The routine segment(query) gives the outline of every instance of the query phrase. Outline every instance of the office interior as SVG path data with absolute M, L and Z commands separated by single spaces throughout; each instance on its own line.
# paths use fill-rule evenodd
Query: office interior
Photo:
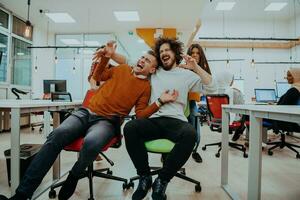
M 134 65 L 139 58 L 148 51 L 156 38 L 163 36 L 176 37 L 184 43 L 184 53 L 192 43 L 200 44 L 204 50 L 214 81 L 222 78 L 221 72 L 225 70 L 235 75 L 232 87 L 241 91 L 246 105 L 251 105 L 254 110 L 263 106 L 273 106 L 271 111 L 265 111 L 264 116 L 271 116 L 270 112 L 276 112 L 276 103 L 292 86 L 287 81 L 286 76 L 290 68 L 300 68 L 300 0 L 294 0 L 154 0 L 150 1 L 118 0 L 111 1 L 83 0 L 0 0 L 0 174 L 0 194 L 10 196 L 13 192 L 8 180 L 10 168 L 7 164 L 14 155 L 8 156 L 4 152 L 12 147 L 12 124 L 19 124 L 20 144 L 43 144 L 52 129 L 58 126 L 52 114 L 44 114 L 50 107 L 38 112 L 22 113 L 17 121 L 10 111 L 1 106 L 10 101 L 11 105 L 26 103 L 33 101 L 43 101 L 51 103 L 51 93 L 55 92 L 68 93 L 72 97 L 67 101 L 80 102 L 84 100 L 87 91 L 91 89 L 87 78 L 90 72 L 93 55 L 96 49 L 111 40 L 116 41 L 117 52 L 125 56 L 130 65 Z M 236 196 L 227 193 L 222 186 L 221 170 L 225 167 L 222 163 L 223 152 L 216 156 L 219 146 L 201 148 L 206 144 L 220 142 L 224 133 L 220 130 L 212 130 L 210 123 L 210 113 L 207 109 L 207 100 L 204 95 L 197 100 L 196 130 L 201 134 L 200 144 L 196 151 L 202 158 L 202 162 L 196 162 L 192 155 L 184 166 L 186 175 L 201 182 L 201 191 L 197 191 L 194 184 L 175 177 L 169 184 L 166 193 L 169 200 L 221 199 L 268 199 L 277 200 L 282 199 L 295 200 L 300 199 L 300 155 L 287 148 L 276 148 L 270 154 L 268 143 L 282 140 L 282 134 L 275 133 L 272 129 L 262 128 L 261 151 L 261 157 L 250 157 L 249 147 L 251 143 L 249 133 L 249 124 L 236 142 L 246 147 L 246 154 L 234 148 L 229 148 L 228 157 L 228 183 Z M 110 148 L 104 153 L 115 163 L 112 167 L 102 155 L 100 161 L 94 161 L 94 169 L 108 167 L 114 175 L 129 179 L 137 174 L 126 150 L 124 139 L 120 148 Z M 123 187 L 121 182 L 93 177 L 94 198 L 103 200 L 122 199 L 130 199 L 139 182 L 134 181 L 134 187 Z M 77 159 L 77 153 L 63 150 L 60 156 L 60 180 L 66 179 L 66 175 Z M 49 199 L 50 185 L 54 182 L 51 168 L 32 199 Z M 88 179 L 79 180 L 77 188 L 71 199 L 88 199 L 90 194 Z M 250 161 L 257 164 L 261 169 L 259 188 L 249 181 Z M 291 144 L 300 145 L 300 133 L 290 131 L 283 137 Z M 160 154 L 149 154 L 149 165 L 162 166 Z M 299 105 L 293 105 L 291 119 L 299 119 Z M 27 161 L 21 156 L 20 165 Z M 145 198 L 151 200 L 151 191 Z M 79 102 L 72 109 L 79 109 Z M 118 16 L 118 12 L 123 12 L 123 16 Z M 229 134 L 230 142 L 234 134 Z M 126 119 L 122 126 L 131 119 Z M 290 116 L 286 112 L 281 115 Z M 51 122 L 44 125 L 47 120 Z M 112 64 L 117 65 L 113 60 Z

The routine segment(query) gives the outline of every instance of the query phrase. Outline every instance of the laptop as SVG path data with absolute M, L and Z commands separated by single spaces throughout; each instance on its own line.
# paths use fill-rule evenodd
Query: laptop
M 256 102 L 261 103 L 275 103 L 277 101 L 275 89 L 255 89 L 255 94 Z

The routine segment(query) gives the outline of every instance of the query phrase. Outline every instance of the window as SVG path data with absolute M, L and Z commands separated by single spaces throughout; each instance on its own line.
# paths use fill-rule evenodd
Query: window
M 9 15 L 5 12 L 0 9 L 0 27 L 4 27 L 4 28 L 8 29 L 8 25 Z
M 7 70 L 7 46 L 8 38 L 7 36 L 0 33 L 0 82 L 6 82 Z
M 29 37 L 25 37 L 25 35 L 26 23 L 20 19 L 14 16 L 13 17 L 13 27 L 12 32 L 17 35 L 27 39 L 30 40 L 32 40 L 32 25 L 30 29 L 30 33 Z
M 30 44 L 15 38 L 13 38 L 12 42 L 13 52 L 12 63 L 13 61 L 12 72 L 12 84 L 28 86 L 32 85 L 31 84 L 31 71 L 32 73 L 31 66 L 31 49 L 27 48 L 27 47 L 32 45 Z

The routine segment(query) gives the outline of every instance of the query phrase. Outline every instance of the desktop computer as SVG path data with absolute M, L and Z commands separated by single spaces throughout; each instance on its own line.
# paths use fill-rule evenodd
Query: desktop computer
M 43 83 L 44 90 L 44 94 L 47 94 L 53 92 L 67 92 L 66 85 L 66 80 L 44 80 Z
M 290 83 L 289 85 L 288 82 L 276 82 L 276 86 L 277 98 L 279 98 L 285 94 L 291 87 Z

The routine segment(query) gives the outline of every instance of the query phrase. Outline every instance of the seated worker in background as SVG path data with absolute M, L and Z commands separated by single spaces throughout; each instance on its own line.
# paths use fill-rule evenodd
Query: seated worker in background
M 300 68 L 290 68 L 287 72 L 287 80 L 290 85 L 291 83 L 291 88 L 282 96 L 280 98 L 277 104 L 278 105 L 300 105 Z M 296 123 L 285 122 L 281 121 L 277 121 L 273 120 L 271 123 L 273 124 L 273 126 L 287 130 L 291 129 L 296 131 L 299 132 L 300 132 L 300 121 L 298 124 Z M 269 119 L 268 122 L 270 122 Z
M 79 178 L 89 164 L 91 164 L 106 143 L 107 144 L 114 135 L 119 133 L 120 121 L 120 117 L 127 115 L 135 105 L 135 111 L 137 118 L 145 118 L 159 110 L 160 103 L 155 101 L 148 106 L 150 96 L 151 88 L 148 76 L 155 72 L 157 64 L 154 52 L 150 51 L 140 58 L 135 66 L 131 67 L 126 64 L 111 68 L 106 67 L 115 50 L 114 44 L 110 44 L 105 48 L 105 52 L 96 68 L 93 78 L 97 81 L 106 81 L 91 99 L 88 108 L 81 108 L 69 117 L 57 128 L 50 134 L 47 140 L 28 168 L 16 191 L 16 194 L 10 199 L 17 200 L 25 200 L 30 199 L 35 191 L 63 148 L 73 142 L 80 137 L 84 137 L 84 143 L 79 155 L 77 162 L 75 163 L 59 193 L 58 200 L 65 200 L 70 198 L 74 192 Z M 163 102 L 168 103 L 176 100 L 178 94 L 164 91 L 160 97 Z M 8 199 L 1 195 L 0 199 Z
M 160 67 L 151 77 L 151 103 L 158 101 L 161 103 L 162 107 L 148 119 L 138 119 L 129 121 L 124 128 L 124 133 L 126 148 L 140 178 L 138 186 L 132 197 L 133 200 L 142 200 L 147 194 L 152 185 L 152 196 L 153 200 L 161 200 L 166 199 L 166 190 L 168 182 L 172 179 L 178 170 L 186 163 L 192 152 L 196 142 L 196 130 L 188 121 L 184 114 L 185 108 L 188 102 L 188 91 L 194 91 L 199 92 L 203 91 L 203 85 L 209 85 L 211 89 L 213 85 L 211 76 L 196 63 L 195 59 L 187 55 L 182 55 L 183 48 L 183 44 L 176 39 L 160 38 L 156 41 L 155 48 L 156 55 Z M 165 160 L 163 167 L 159 173 L 153 184 L 148 161 L 148 154 L 144 142 L 163 138 L 169 139 L 176 144 Z M 159 93 L 166 90 L 174 90 L 179 90 L 179 95 L 177 100 L 166 105 L 164 101 L 159 99 Z M 187 61 L 185 66 L 188 70 L 179 67 L 182 57 Z
M 229 104 L 243 104 L 245 103 L 243 95 L 241 91 L 236 88 L 232 88 L 232 86 L 234 82 L 234 76 L 231 72 L 227 71 L 223 71 L 223 72 L 218 73 L 217 78 L 218 76 L 218 94 L 227 94 L 229 97 Z M 242 123 L 242 125 L 235 131 L 233 136 L 232 139 L 234 141 L 238 140 L 240 136 L 244 131 L 246 127 L 245 128 L 244 123 Z M 232 123 L 234 121 L 240 121 L 242 120 L 242 116 L 238 114 L 230 113 L 230 123 Z

